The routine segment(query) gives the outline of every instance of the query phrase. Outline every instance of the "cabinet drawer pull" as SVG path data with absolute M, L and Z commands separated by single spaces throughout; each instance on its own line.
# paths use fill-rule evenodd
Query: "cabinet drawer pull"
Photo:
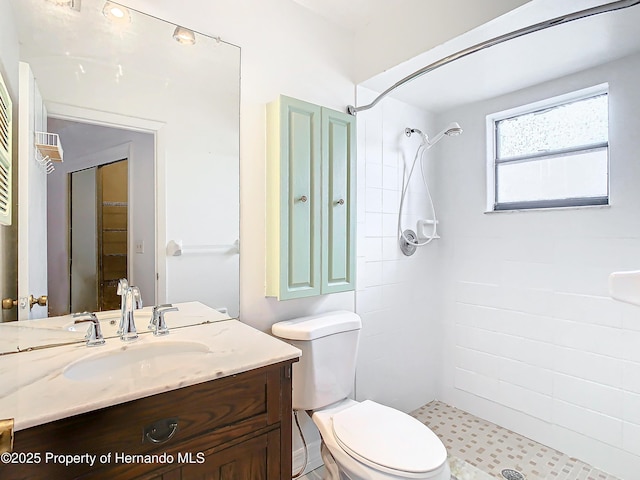
M 156 444 L 161 444 L 167 442 L 174 436 L 178 429 L 178 418 L 169 418 L 167 419 L 160 420 L 144 428 L 143 437 L 143 442 L 145 442 Z
M 301 196 L 299 200 L 303 203 L 306 203 L 308 199 L 309 198 L 305 195 Z

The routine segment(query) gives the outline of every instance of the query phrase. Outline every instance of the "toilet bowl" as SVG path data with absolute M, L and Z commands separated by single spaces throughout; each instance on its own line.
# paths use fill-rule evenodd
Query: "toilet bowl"
M 301 360 L 293 365 L 293 409 L 309 412 L 322 437 L 322 455 L 326 471 L 325 480 L 392 480 L 409 479 L 450 480 L 450 470 L 444 445 L 428 427 L 409 415 L 370 400 L 359 402 L 349 399 L 354 383 L 359 333 L 362 325 L 360 317 L 353 312 L 339 311 L 280 322 L 273 325 L 272 333 L 302 350 Z

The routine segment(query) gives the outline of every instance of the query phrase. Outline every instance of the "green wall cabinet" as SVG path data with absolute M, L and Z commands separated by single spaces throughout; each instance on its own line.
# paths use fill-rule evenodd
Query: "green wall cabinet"
M 284 96 L 267 106 L 268 137 L 267 186 L 267 262 L 266 294 L 282 300 L 355 290 L 355 204 L 356 146 L 355 117 L 336 111 Z

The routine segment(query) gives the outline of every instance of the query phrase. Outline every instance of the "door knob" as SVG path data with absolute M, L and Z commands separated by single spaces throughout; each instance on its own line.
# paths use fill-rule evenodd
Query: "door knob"
M 6 298 L 2 299 L 2 309 L 8 310 L 19 304 L 22 309 L 26 308 L 27 300 L 31 310 L 34 305 L 46 306 L 49 298 L 45 295 L 36 298 L 32 294 L 27 299 L 22 296 L 19 300 L 15 300 L 11 298 Z
M 47 305 L 48 298 L 45 294 L 37 298 L 32 295 L 29 296 L 29 301 L 30 309 L 32 309 L 34 305 L 45 306 Z
M 5 298 L 3 299 L 2 300 L 2 309 L 6 309 L 7 310 L 13 308 L 13 307 L 18 305 L 18 300 L 14 300 L 11 298 Z

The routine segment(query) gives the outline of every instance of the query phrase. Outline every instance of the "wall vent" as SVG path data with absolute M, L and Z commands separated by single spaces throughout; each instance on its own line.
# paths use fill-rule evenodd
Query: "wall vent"
M 0 225 L 11 225 L 12 181 L 12 103 L 3 79 L 0 74 Z

